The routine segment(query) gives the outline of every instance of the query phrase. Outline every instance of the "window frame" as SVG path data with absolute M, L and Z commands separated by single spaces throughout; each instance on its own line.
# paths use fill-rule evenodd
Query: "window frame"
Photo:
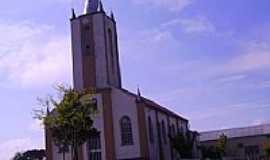
M 88 160 L 102 160 L 102 153 L 101 142 L 101 138 L 100 133 L 97 133 L 97 135 L 94 135 L 90 137 L 87 144 L 88 156 Z
M 120 127 L 121 141 L 121 145 L 123 146 L 127 146 L 134 145 L 133 134 L 132 124 L 131 119 L 127 116 L 123 116 L 120 120 Z

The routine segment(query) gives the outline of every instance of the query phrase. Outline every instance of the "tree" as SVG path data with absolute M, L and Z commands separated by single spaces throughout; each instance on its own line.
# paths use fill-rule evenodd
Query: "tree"
M 228 139 L 226 135 L 225 134 L 221 134 L 215 145 L 209 146 L 203 146 L 201 147 L 202 155 L 204 159 L 210 158 L 211 159 L 221 159 L 226 155 L 226 151 L 227 139 Z
M 13 160 L 18 160 L 22 159 L 23 155 L 23 154 L 19 152 L 18 151 L 12 159 Z
M 95 99 L 91 99 L 92 95 L 94 94 L 94 90 L 86 90 L 78 91 L 74 89 L 70 88 L 66 88 L 62 86 L 58 86 L 57 90 L 59 94 L 59 100 L 54 99 L 52 97 L 46 100 L 38 100 L 41 102 L 41 106 L 47 108 L 47 113 L 42 109 L 36 110 L 36 118 L 42 120 L 45 126 L 47 131 L 51 134 L 53 141 L 59 149 L 59 151 L 63 153 L 63 158 L 67 148 L 71 147 L 71 155 L 73 160 L 78 160 L 78 148 L 82 146 L 91 136 L 98 134 L 97 130 L 93 126 L 93 122 L 92 118 L 95 114 L 97 110 L 97 103 Z M 53 106 L 53 110 L 50 113 L 49 108 Z
M 43 160 L 45 157 L 45 150 L 43 149 L 39 150 L 30 150 L 23 153 L 19 153 L 19 152 L 15 154 L 15 156 L 11 159 L 14 160 Z
M 213 159 L 221 159 L 219 151 L 218 151 L 216 146 L 201 146 L 201 150 L 203 159 L 210 159 L 208 158 Z
M 192 136 L 190 135 L 192 134 L 187 133 L 186 136 L 183 134 L 181 133 L 179 134 L 174 137 L 169 138 L 171 139 L 171 141 L 172 147 L 180 154 L 181 158 L 192 158 L 193 146 L 193 142 L 194 140 Z
M 217 150 L 222 158 L 224 156 L 226 155 L 226 150 L 227 140 L 227 136 L 225 134 L 221 134 L 217 142 Z
M 267 158 L 270 158 L 270 141 L 268 141 L 265 145 L 264 149 L 266 154 Z

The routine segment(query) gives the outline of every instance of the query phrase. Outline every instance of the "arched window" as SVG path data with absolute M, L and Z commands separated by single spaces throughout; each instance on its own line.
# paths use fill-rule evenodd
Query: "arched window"
M 150 142 L 153 143 L 154 141 L 154 135 L 153 131 L 152 120 L 150 116 L 148 118 L 148 124 L 149 136 Z
M 164 121 L 162 119 L 162 132 L 164 144 L 167 144 L 167 135 Z
M 132 130 L 132 126 L 130 118 L 126 116 L 125 116 L 123 117 L 122 117 L 120 121 L 121 135 L 122 145 L 133 145 L 133 139 Z

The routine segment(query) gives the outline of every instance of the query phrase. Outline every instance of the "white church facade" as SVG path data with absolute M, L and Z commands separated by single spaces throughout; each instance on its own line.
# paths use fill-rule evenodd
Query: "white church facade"
M 74 89 L 95 88 L 97 92 L 95 97 L 97 101 L 98 114 L 95 119 L 94 124 L 95 128 L 100 131 L 100 135 L 92 138 L 80 149 L 79 159 L 82 160 L 176 160 L 178 156 L 171 145 L 169 137 L 181 133 L 194 133 L 189 130 L 189 121 L 184 118 L 153 101 L 141 96 L 139 91 L 135 94 L 128 91 L 122 88 L 117 33 L 116 23 L 113 15 L 108 16 L 104 11 L 102 4 L 97 0 L 87 0 L 84 14 L 77 17 L 73 11 L 71 21 L 73 68 Z M 62 160 L 62 154 L 58 154 L 58 148 L 53 145 L 50 135 L 46 135 L 46 142 L 47 160 Z M 66 154 L 65 160 L 71 160 L 69 154 Z M 194 150 L 194 156 L 196 153 L 196 144 Z

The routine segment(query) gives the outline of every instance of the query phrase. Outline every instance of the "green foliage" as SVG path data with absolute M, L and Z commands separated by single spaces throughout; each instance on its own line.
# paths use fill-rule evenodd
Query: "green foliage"
M 204 146 L 201 147 L 202 155 L 204 159 L 210 158 L 211 159 L 222 159 L 226 154 L 226 147 L 228 138 L 227 137 L 225 134 L 221 134 L 219 138 L 216 144 L 216 145 L 208 147 Z
M 217 142 L 217 149 L 221 156 L 225 156 L 226 152 L 227 138 L 228 137 L 224 134 L 220 135 L 220 136 Z
M 201 150 L 203 159 L 221 159 L 221 157 L 220 153 L 217 148 L 216 146 L 212 146 L 208 147 L 204 146 L 201 146 Z
M 171 139 L 171 141 L 172 147 L 180 154 L 181 158 L 192 158 L 193 146 L 193 141 L 194 141 L 193 137 L 189 133 L 185 135 L 181 133 L 182 134 L 179 134 L 174 137 L 169 138 Z
M 270 141 L 268 141 L 265 145 L 264 149 L 267 157 L 270 158 Z
M 45 150 L 31 150 L 27 151 L 23 153 L 16 153 L 14 157 L 13 156 L 12 160 L 43 160 L 45 157 Z
M 52 97 L 47 100 L 40 100 L 42 106 L 48 108 L 53 106 L 53 111 L 46 113 L 42 110 L 36 111 L 37 118 L 43 121 L 47 131 L 51 134 L 54 142 L 59 148 L 59 152 L 65 153 L 69 145 L 71 148 L 72 159 L 77 160 L 78 158 L 78 147 L 85 143 L 91 135 L 98 134 L 95 128 L 93 128 L 93 122 L 92 118 L 97 111 L 97 107 L 96 100 L 91 100 L 91 96 L 93 95 L 94 91 L 89 90 L 77 91 L 71 88 L 66 88 L 62 86 L 58 86 L 57 90 L 58 90 L 60 99 L 56 100 Z
M 17 152 L 19 153 L 16 153 L 14 157 L 13 156 L 12 160 L 18 160 L 22 159 L 23 155 L 24 154 Z

